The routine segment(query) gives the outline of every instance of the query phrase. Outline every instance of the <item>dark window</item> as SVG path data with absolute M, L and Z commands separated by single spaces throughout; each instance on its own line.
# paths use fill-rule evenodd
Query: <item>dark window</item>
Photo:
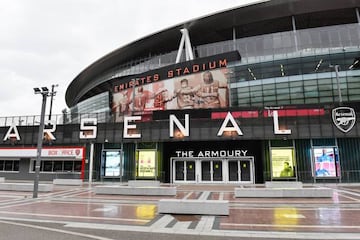
M 73 161 L 64 161 L 64 171 L 73 171 Z
M 53 160 L 51 160 L 46 161 L 41 161 L 41 165 L 40 170 L 42 172 L 80 172 L 82 168 L 82 161 L 69 161 Z M 18 161 L 14 163 L 14 171 L 18 171 L 19 167 L 19 161 Z M 35 159 L 32 163 L 32 171 L 35 171 L 36 160 L 35 162 Z
M 63 171 L 63 161 L 54 161 L 54 171 L 56 172 Z
M 0 160 L 0 171 L 19 171 L 19 160 Z
M 52 163 L 54 162 L 50 161 L 44 161 L 43 170 L 45 172 L 52 172 Z
M 79 172 L 81 171 L 82 165 L 82 161 L 74 161 L 74 171 Z
M 19 171 L 19 161 L 14 161 L 14 166 L 13 171 Z
M 5 169 L 3 170 L 8 171 L 13 171 L 13 161 L 9 160 L 10 161 L 6 160 L 5 163 Z

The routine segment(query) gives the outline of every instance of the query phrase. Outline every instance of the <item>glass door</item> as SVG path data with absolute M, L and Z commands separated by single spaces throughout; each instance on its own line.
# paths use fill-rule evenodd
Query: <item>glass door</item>
M 195 181 L 196 169 L 195 161 L 187 161 L 185 162 L 186 164 L 186 171 L 185 173 L 186 177 L 186 181 Z
M 223 181 L 223 176 L 222 169 L 223 171 L 222 165 L 222 161 L 220 160 L 203 160 L 205 161 L 201 161 L 201 181 L 211 182 L 216 181 Z
M 182 183 L 191 182 L 197 182 L 218 183 L 222 182 L 239 183 L 243 182 L 245 183 L 249 183 L 253 182 L 254 178 L 254 171 L 253 167 L 254 163 L 254 159 L 251 156 L 246 158 L 223 159 L 219 158 L 193 159 L 179 158 L 173 160 L 172 169 L 172 176 L 173 182 L 184 182 Z
M 228 161 L 228 167 L 229 181 L 232 182 L 238 182 L 240 180 L 239 173 L 240 173 L 239 168 L 239 161 Z
M 201 180 L 204 181 L 211 181 L 212 179 L 212 178 L 211 161 L 202 161 L 201 164 Z
M 185 161 L 175 161 L 174 167 L 175 169 L 175 181 L 184 181 L 185 179 L 184 162 Z
M 213 175 L 213 181 L 223 181 L 222 166 L 222 161 L 212 161 Z
M 241 180 L 241 181 L 245 181 L 247 182 L 251 181 L 252 177 L 251 179 L 251 165 L 250 161 L 240 161 Z
M 253 178 L 252 173 L 253 175 L 252 164 L 252 160 L 246 160 L 235 159 L 231 160 L 228 160 L 228 172 L 227 170 L 228 176 L 228 181 L 231 182 L 251 182 Z
M 195 181 L 196 171 L 196 166 L 195 161 L 191 160 L 175 160 L 173 165 L 174 181 L 178 181 L 176 182 L 183 181 L 183 182 L 190 181 Z

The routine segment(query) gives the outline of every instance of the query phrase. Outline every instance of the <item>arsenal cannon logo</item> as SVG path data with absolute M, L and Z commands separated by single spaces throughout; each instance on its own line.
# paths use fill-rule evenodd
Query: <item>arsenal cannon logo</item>
M 349 132 L 352 129 L 355 124 L 356 120 L 356 115 L 354 109 L 349 107 L 339 107 L 332 110 L 332 118 L 334 123 L 338 129 L 345 133 Z

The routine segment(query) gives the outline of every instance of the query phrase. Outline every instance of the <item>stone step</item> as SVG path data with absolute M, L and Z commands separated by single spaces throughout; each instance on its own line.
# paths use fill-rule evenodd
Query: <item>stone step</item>
M 176 187 L 139 187 L 121 186 L 111 185 L 109 186 L 96 186 L 95 189 L 95 193 L 98 194 L 122 195 L 131 195 L 150 196 L 175 196 L 176 194 Z
M 333 189 L 325 188 L 297 188 L 299 189 L 293 188 L 235 188 L 235 197 L 238 198 L 331 198 L 333 195 Z
M 158 203 L 158 213 L 177 214 L 189 214 L 210 215 L 229 215 L 229 201 L 225 200 L 210 200 L 178 199 L 161 199 Z
M 27 191 L 32 192 L 34 189 L 34 184 L 32 183 L 0 183 L 0 190 L 13 191 Z M 41 192 L 49 192 L 53 191 L 53 184 L 39 184 L 38 187 L 38 191 Z

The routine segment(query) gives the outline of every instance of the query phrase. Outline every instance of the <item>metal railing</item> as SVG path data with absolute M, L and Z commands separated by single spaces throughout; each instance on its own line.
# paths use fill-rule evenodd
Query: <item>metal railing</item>
M 106 112 L 91 113 L 61 114 L 55 115 L 51 115 L 51 121 L 57 125 L 75 124 L 79 124 L 82 118 L 96 118 L 100 122 L 112 122 L 112 118 L 107 110 Z M 0 117 L 0 127 L 8 127 L 13 125 L 20 126 L 36 126 L 40 125 L 40 115 L 30 115 L 26 116 L 10 116 Z M 48 115 L 45 115 L 45 119 L 46 119 L 48 119 Z M 50 123 L 46 120 L 45 121 L 45 124 Z

